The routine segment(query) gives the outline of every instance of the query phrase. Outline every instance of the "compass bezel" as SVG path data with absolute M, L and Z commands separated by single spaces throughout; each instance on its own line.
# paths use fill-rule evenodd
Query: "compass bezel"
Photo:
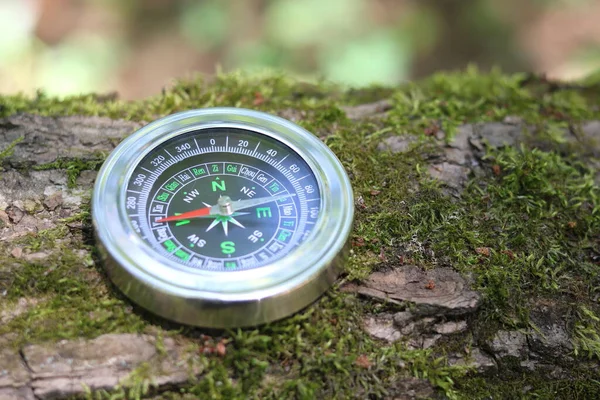
M 188 324 L 216 328 L 255 325 L 284 317 L 308 305 L 334 282 L 346 257 L 354 212 L 352 188 L 345 170 L 333 152 L 311 133 L 287 120 L 257 111 L 235 108 L 208 108 L 177 113 L 152 122 L 129 136 L 112 152 L 103 165 L 96 180 L 92 201 L 92 217 L 95 233 L 109 275 L 113 281 L 128 297 L 148 310 L 169 319 Z M 126 186 L 135 168 L 145 156 L 169 140 L 185 133 L 218 127 L 240 129 L 269 137 L 289 147 L 307 163 L 317 180 L 321 196 L 320 214 L 309 237 L 289 253 L 273 263 L 253 269 L 238 271 L 190 270 L 161 254 L 141 239 L 130 222 L 125 208 Z

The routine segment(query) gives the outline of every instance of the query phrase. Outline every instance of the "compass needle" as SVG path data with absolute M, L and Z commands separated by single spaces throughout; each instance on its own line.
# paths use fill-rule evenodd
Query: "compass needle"
M 216 220 L 213 220 L 211 224 L 210 224 L 206 230 L 206 232 L 210 231 L 211 229 L 217 225 L 220 221 L 218 219 L 214 219 Z
M 221 222 L 222 224 L 222 225 L 224 232 L 225 236 L 228 236 L 228 222 L 229 221 L 225 220 Z
M 243 225 L 232 216 L 233 217 L 230 217 L 229 221 L 234 224 L 242 228 L 245 228 L 244 225 Z
M 178 113 L 148 124 L 124 140 L 107 159 L 97 176 L 92 203 L 93 223 L 109 276 L 133 301 L 164 317 L 187 324 L 216 328 L 253 326 L 285 317 L 313 302 L 335 279 L 347 256 L 347 249 L 353 218 L 353 196 L 348 178 L 341 164 L 329 148 L 313 135 L 291 122 L 259 112 L 233 108 L 214 108 Z M 116 207 L 119 216 L 115 217 L 115 187 L 118 193 Z

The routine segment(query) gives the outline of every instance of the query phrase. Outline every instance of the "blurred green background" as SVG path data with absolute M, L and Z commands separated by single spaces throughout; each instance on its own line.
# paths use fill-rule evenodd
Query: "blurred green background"
M 0 93 L 34 93 L 38 88 L 54 95 L 117 91 L 122 98 L 133 99 L 156 94 L 173 80 L 199 74 L 210 77 L 219 71 L 276 69 L 308 81 L 324 79 L 352 86 L 371 84 L 393 84 L 426 76 L 436 71 L 458 69 L 473 63 L 483 70 L 496 66 L 507 72 L 528 71 L 543 73 L 555 79 L 576 79 L 600 69 L 600 0 L 195 0 L 0 0 Z

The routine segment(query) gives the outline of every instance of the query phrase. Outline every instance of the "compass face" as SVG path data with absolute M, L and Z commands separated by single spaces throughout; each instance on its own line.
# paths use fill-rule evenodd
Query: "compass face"
M 133 229 L 148 246 L 185 268 L 221 271 L 235 271 L 257 268 L 272 263 L 288 254 L 309 236 L 321 212 L 321 195 L 318 182 L 311 168 L 293 149 L 271 137 L 242 129 L 217 127 L 202 129 L 181 134 L 156 146 L 135 166 L 128 180 L 125 201 L 125 208 Z
M 119 144 L 106 160 L 97 176 L 92 201 L 92 219 L 99 250 L 109 277 L 129 298 L 150 311 L 171 320 L 197 326 L 219 328 L 251 326 L 282 318 L 310 304 L 334 282 L 347 259 L 354 209 L 352 187 L 343 166 L 330 149 L 315 136 L 301 127 L 278 117 L 255 111 L 236 108 L 210 108 L 182 112 L 165 117 L 146 125 Z

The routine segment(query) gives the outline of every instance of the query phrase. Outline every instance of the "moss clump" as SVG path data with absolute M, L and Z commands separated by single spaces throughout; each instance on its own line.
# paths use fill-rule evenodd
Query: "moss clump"
M 1 162 L 12 154 L 15 146 L 23 140 L 23 136 L 15 140 L 9 144 L 5 148 L 0 151 L 0 162 Z
M 222 106 L 243 107 L 267 110 L 291 108 L 299 110 L 311 108 L 317 109 L 318 103 L 331 103 L 328 86 L 324 85 L 319 86 L 299 84 L 282 75 L 250 76 L 241 73 L 220 75 L 210 82 L 200 79 L 178 83 L 166 90 L 161 95 L 142 101 L 128 102 L 112 99 L 99 101 L 98 96 L 93 94 L 69 97 L 62 99 L 51 98 L 40 91 L 33 100 L 21 95 L 0 97 L 0 118 L 20 112 L 26 112 L 52 116 L 65 115 L 103 116 L 115 119 L 123 119 L 139 121 L 149 121 L 174 112 L 195 108 Z
M 570 162 L 557 154 L 536 150 L 508 148 L 489 153 L 489 161 L 499 166 L 499 176 L 494 176 L 490 168 L 490 178 L 483 181 L 472 181 L 461 202 L 450 202 L 434 188 L 424 188 L 406 200 L 406 213 L 396 215 L 388 221 L 401 243 L 415 238 L 421 243 L 429 243 L 435 254 L 441 256 L 457 269 L 466 273 L 476 273 L 479 290 L 485 292 L 489 315 L 508 323 L 527 322 L 528 301 L 537 295 L 570 294 L 574 300 L 588 298 L 596 291 L 599 273 L 589 254 L 600 228 L 599 200 L 600 190 L 594 183 L 591 172 L 578 162 Z M 439 263 L 440 259 L 417 254 L 421 263 Z
M 470 68 L 464 72 L 435 74 L 425 81 L 409 85 L 405 88 L 396 92 L 394 96 L 395 108 L 390 122 L 397 126 L 401 131 L 413 130 L 422 131 L 432 126 L 437 126 L 445 131 L 449 140 L 452 136 L 456 127 L 464 123 L 491 121 L 499 121 L 508 116 L 518 116 L 528 123 L 535 126 L 559 125 L 563 128 L 567 128 L 569 123 L 597 118 L 599 112 L 594 107 L 599 98 L 600 90 L 594 90 L 595 95 L 584 94 L 581 90 L 551 90 L 544 82 L 532 81 L 526 74 L 504 75 L 497 69 L 484 76 L 475 68 Z
M 196 384 L 184 389 L 184 393 L 222 399 L 263 398 L 273 399 L 288 398 L 383 398 L 396 379 L 413 376 L 429 379 L 435 384 L 447 390 L 447 395 L 454 396 L 451 377 L 461 375 L 463 370 L 444 366 L 443 360 L 432 357 L 430 351 L 408 351 L 401 345 L 383 346 L 364 335 L 359 328 L 363 305 L 351 296 L 332 291 L 311 308 L 288 319 L 253 330 L 240 330 L 229 332 L 227 336 L 231 343 L 224 358 L 210 358 L 207 369 L 208 373 Z M 367 361 L 357 361 L 360 356 L 366 357 Z
M 66 171 L 67 175 L 67 187 L 72 188 L 76 187 L 76 182 L 82 171 L 87 170 L 99 170 L 104 160 L 104 156 L 100 155 L 99 154 L 98 159 L 91 160 L 71 159 L 73 160 L 63 159 L 57 160 L 51 163 L 36 165 L 31 168 L 34 170 L 46 170 L 61 169 Z
M 27 344 L 81 337 L 94 337 L 105 332 L 140 332 L 146 324 L 140 316 L 134 313 L 131 307 L 122 296 L 115 293 L 107 286 L 104 278 L 79 254 L 67 248 L 62 248 L 59 256 L 54 253 L 41 263 L 31 262 L 25 263 L 11 271 L 8 277 L 10 281 L 6 282 L 6 306 L 22 297 L 44 299 L 40 303 L 0 327 L 0 335 L 16 332 L 20 333 L 12 342 L 12 347 L 19 347 Z M 48 251 L 48 246 L 40 246 L 36 250 Z
M 460 200 L 450 200 L 424 172 L 429 156 L 439 151 L 429 133 L 440 126 L 450 138 L 455 127 L 465 122 L 498 121 L 507 116 L 518 116 L 543 131 L 552 144 L 560 141 L 563 128 L 590 119 L 600 119 L 600 110 L 594 107 L 600 97 L 600 90 L 552 87 L 523 75 L 483 74 L 471 69 L 463 73 L 439 74 L 425 81 L 400 87 L 344 91 L 330 85 L 303 85 L 281 76 L 249 77 L 239 74 L 218 76 L 213 82 L 180 82 L 152 99 L 129 103 L 87 95 L 58 100 L 41 94 L 31 100 L 22 96 L 0 97 L 0 117 L 26 111 L 48 115 L 97 115 L 145 122 L 184 109 L 217 106 L 238 106 L 298 117 L 301 125 L 320 136 L 341 160 L 351 178 L 357 202 L 352 254 L 343 279 L 362 279 L 374 270 L 411 262 L 425 268 L 447 265 L 474 276 L 476 288 L 485 294 L 485 303 L 474 323 L 474 336 L 492 335 L 497 328 L 527 327 L 529 308 L 536 299 L 549 298 L 574 311 L 577 348 L 581 355 L 596 357 L 599 309 L 592 300 L 597 293 L 598 269 L 591 255 L 596 251 L 600 221 L 598 190 L 590 169 L 578 159 L 526 147 L 488 150 L 485 175 L 471 181 Z M 505 381 L 464 377 L 465 369 L 447 367 L 441 353 L 464 346 L 464 341 L 452 340 L 431 351 L 409 351 L 401 344 L 381 344 L 361 329 L 363 316 L 389 310 L 387 306 L 343 294 L 335 287 L 316 303 L 288 319 L 252 329 L 211 333 L 228 343 L 226 355 L 205 357 L 207 374 L 179 389 L 161 394 L 162 398 L 331 398 L 383 398 L 400 378 L 414 376 L 429 380 L 449 397 L 482 398 L 486 396 L 551 398 L 553 393 L 585 396 L 599 390 L 584 372 L 573 372 L 577 380 L 549 383 L 546 376 L 513 377 Z M 88 266 L 79 251 L 94 252 L 86 233 L 64 240 L 70 231 L 65 225 L 53 230 L 25 236 L 18 243 L 28 251 L 43 251 L 53 254 L 43 263 L 18 261 L 18 266 L 2 274 L 16 259 L 0 254 L 0 288 L 8 305 L 25 296 L 45 299 L 0 328 L 0 334 L 23 332 L 10 343 L 16 347 L 29 343 L 93 336 L 113 332 L 144 332 L 150 329 L 200 346 L 202 331 L 169 324 L 135 308 L 109 283 L 100 266 Z M 374 120 L 349 121 L 339 106 L 389 98 L 393 107 L 385 117 Z M 91 161 L 62 160 L 36 168 L 65 170 L 72 187 L 81 170 L 98 168 L 104 155 Z M 394 154 L 376 149 L 384 135 L 412 135 L 419 139 L 406 153 Z M 81 222 L 85 231 L 90 232 L 89 208 L 62 223 Z M 8 244 L 0 244 L 0 253 L 9 254 Z M 135 395 L 146 393 L 143 379 Z M 527 393 L 521 392 L 524 384 L 532 387 Z
M 600 359 L 600 317 L 595 313 L 584 305 L 581 305 L 578 310 L 579 319 L 575 325 L 574 332 L 575 355 L 581 354 L 590 358 Z
M 459 383 L 464 398 L 476 400 L 481 399 L 499 398 L 506 399 L 549 399 L 582 400 L 598 398 L 600 395 L 600 383 L 590 374 L 582 376 L 576 379 L 555 379 L 549 380 L 548 377 L 540 374 L 522 375 L 508 382 L 497 378 L 474 378 L 465 380 Z

